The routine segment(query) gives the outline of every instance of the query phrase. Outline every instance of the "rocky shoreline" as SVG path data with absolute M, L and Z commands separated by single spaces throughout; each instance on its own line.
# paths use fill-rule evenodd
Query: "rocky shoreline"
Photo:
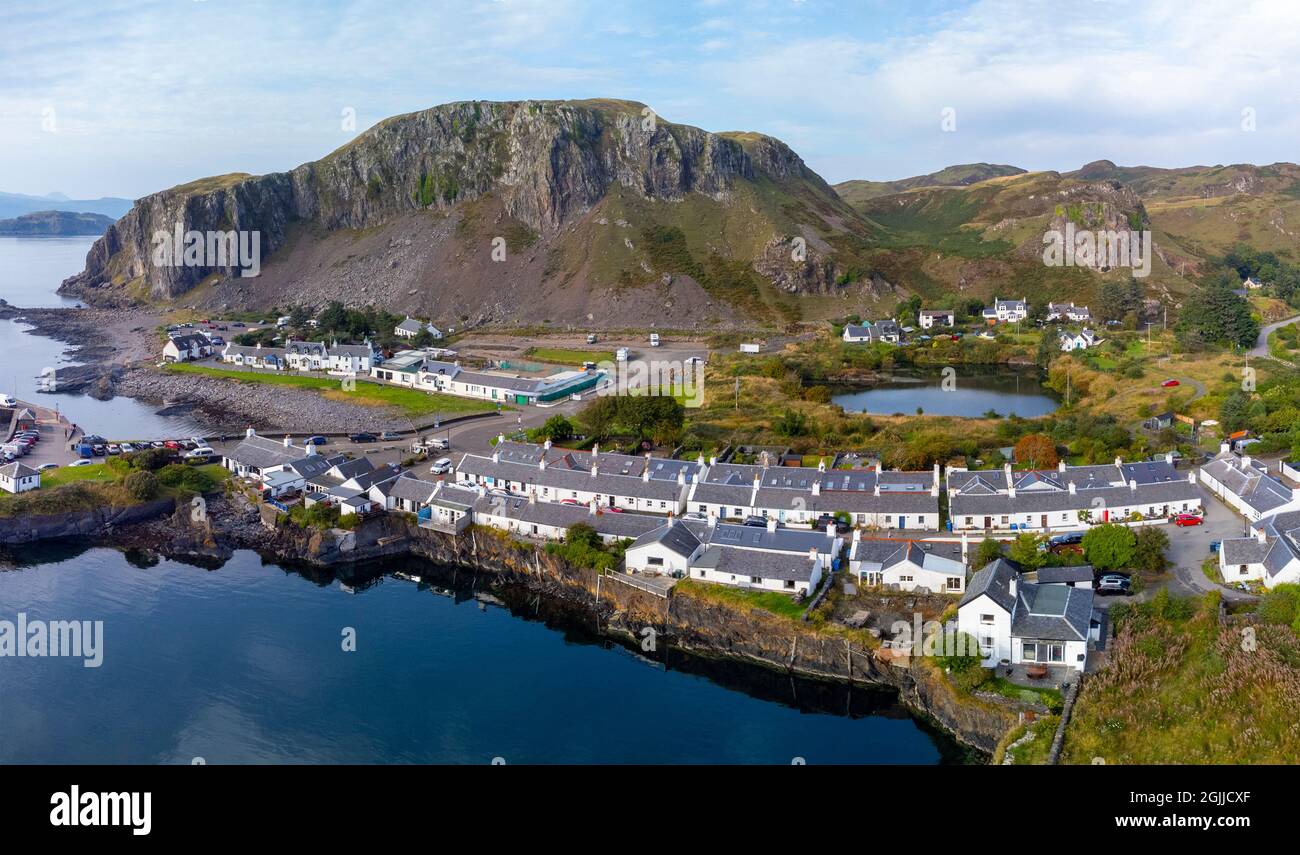
M 928 663 L 919 660 L 904 668 L 877 660 L 870 650 L 854 648 L 845 638 L 766 613 L 684 595 L 661 599 L 585 568 L 574 567 L 534 545 L 491 530 L 473 528 L 458 537 L 418 528 L 404 514 L 385 514 L 370 518 L 354 531 L 302 529 L 277 522 L 275 509 L 253 503 L 238 493 L 209 497 L 199 513 L 189 507 L 104 533 L 97 539 L 103 544 L 216 568 L 240 549 L 249 549 L 279 564 L 340 570 L 375 560 L 423 559 L 444 567 L 464 567 L 486 574 L 491 584 L 525 589 L 556 604 L 585 611 L 605 635 L 622 640 L 638 640 L 645 627 L 654 626 L 668 648 L 689 656 L 744 662 L 777 672 L 818 680 L 893 689 L 911 710 L 982 755 L 990 755 L 1017 719 L 1013 710 L 979 698 L 959 697 Z

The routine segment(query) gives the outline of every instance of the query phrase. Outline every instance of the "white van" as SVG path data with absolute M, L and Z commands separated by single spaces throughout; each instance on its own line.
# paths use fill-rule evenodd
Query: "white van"
M 620 362 L 624 362 L 628 361 L 629 355 L 629 350 L 625 347 L 617 348 L 616 355 L 616 360 Z
M 656 333 L 652 333 L 649 340 L 651 347 L 660 347 L 660 336 Z
M 205 446 L 201 446 L 186 453 L 183 458 L 188 461 L 200 461 L 210 459 L 216 455 L 215 450 L 210 447 Z
M 4 394 L 0 394 L 0 406 L 7 407 L 14 407 L 18 404 L 16 398 L 10 395 Z

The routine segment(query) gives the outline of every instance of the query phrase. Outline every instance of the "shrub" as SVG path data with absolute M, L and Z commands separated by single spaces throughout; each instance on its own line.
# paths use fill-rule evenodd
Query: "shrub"
M 136 471 L 127 475 L 123 482 L 123 486 L 129 496 L 136 501 L 149 501 L 157 496 L 159 489 L 159 483 L 157 478 L 152 472 L 144 471 Z
M 1101 570 L 1114 570 L 1130 565 L 1133 559 L 1136 537 L 1130 527 L 1108 523 L 1096 526 L 1085 533 L 1082 542 L 1085 557 L 1090 564 Z

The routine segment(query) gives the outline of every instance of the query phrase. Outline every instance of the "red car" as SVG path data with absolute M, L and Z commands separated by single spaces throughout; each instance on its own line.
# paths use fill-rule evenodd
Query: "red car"
M 1180 381 L 1176 379 L 1169 379 L 1161 383 L 1162 387 L 1176 387 L 1180 385 Z
M 1175 517 L 1174 522 L 1176 526 L 1184 527 L 1185 526 L 1194 526 L 1202 524 L 1203 520 L 1200 516 L 1193 514 L 1180 514 Z
M 614 513 L 622 513 L 623 509 L 616 507 L 610 506 L 603 509 L 604 511 Z

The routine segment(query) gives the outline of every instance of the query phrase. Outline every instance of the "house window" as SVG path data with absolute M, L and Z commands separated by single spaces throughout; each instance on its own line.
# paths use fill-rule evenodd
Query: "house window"
M 1246 575 L 1248 572 L 1248 565 L 1243 564 L 1239 566 L 1239 575 Z
M 994 615 L 990 614 L 980 614 L 980 622 L 983 624 L 993 624 L 995 621 Z
M 647 564 L 651 566 L 663 566 L 664 562 L 663 557 L 649 557 L 647 560 Z
M 795 582 L 792 580 L 787 580 L 783 583 L 785 588 L 791 590 L 795 588 Z
M 892 515 L 885 515 L 885 522 L 886 526 L 892 526 Z
M 948 577 L 947 584 L 948 589 L 953 590 L 959 589 L 962 583 L 962 579 L 958 577 Z
M 968 526 L 972 524 L 972 517 L 968 516 L 964 518 L 964 524 Z
M 994 638 L 991 636 L 985 636 L 980 638 L 980 643 L 981 647 L 989 649 L 993 648 L 994 644 Z
M 707 505 L 702 504 L 698 506 L 698 509 L 700 513 L 707 513 Z
M 909 575 L 900 576 L 900 582 L 909 582 L 909 583 L 913 581 L 913 577 Z
M 1029 662 L 1037 662 L 1037 645 L 1033 642 L 1022 642 L 1022 660 Z
M 762 585 L 762 577 L 752 576 L 750 580 L 752 584 L 758 585 Z
M 1009 517 L 1005 515 L 1001 517 L 1001 523 L 1006 526 L 1009 522 Z

